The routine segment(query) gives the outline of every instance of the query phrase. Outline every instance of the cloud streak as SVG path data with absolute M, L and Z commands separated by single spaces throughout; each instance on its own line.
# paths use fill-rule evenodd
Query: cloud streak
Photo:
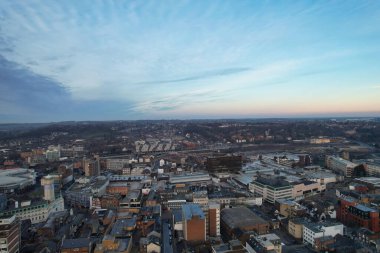
M 0 54 L 2 60 L 18 66 L 4 71 L 8 78 L 1 88 L 10 90 L 18 75 L 15 69 L 21 69 L 27 76 L 19 75 L 21 79 L 34 76 L 32 85 L 25 80 L 16 79 L 32 94 L 36 101 L 54 105 L 54 101 L 41 100 L 37 88 L 52 93 L 51 99 L 57 98 L 78 106 L 84 110 L 84 105 L 95 105 L 96 110 L 102 110 L 101 105 L 108 103 L 115 106 L 121 118 L 140 114 L 149 117 L 165 112 L 179 113 L 199 104 L 217 104 L 224 100 L 226 106 L 237 101 L 261 104 L 268 94 L 288 94 L 290 102 L 298 97 L 288 93 L 288 89 L 303 89 L 310 86 L 332 86 L 336 88 L 344 82 L 347 90 L 359 85 L 369 86 L 380 81 L 380 76 L 376 71 L 380 66 L 377 60 L 380 55 L 380 27 L 373 24 L 379 24 L 379 3 L 367 2 L 360 4 L 322 2 L 309 5 L 305 3 L 279 5 L 275 2 L 225 1 L 203 1 L 196 3 L 189 1 L 172 1 L 168 4 L 152 1 L 79 1 L 47 2 L 35 0 L 24 2 L 6 0 L 0 2 Z M 15 102 L 3 97 L 3 107 L 8 113 L 19 110 Z M 13 90 L 23 97 L 23 88 Z M 259 99 L 252 101 L 248 98 L 259 95 Z M 359 82 L 355 76 L 365 76 Z M 47 80 L 38 85 L 40 80 Z

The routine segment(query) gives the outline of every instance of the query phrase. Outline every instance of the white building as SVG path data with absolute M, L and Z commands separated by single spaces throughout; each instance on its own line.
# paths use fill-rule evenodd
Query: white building
M 303 226 L 303 243 L 308 244 L 309 244 L 314 247 L 315 241 L 315 239 L 323 237 L 330 236 L 334 237 L 338 234 L 344 235 L 344 225 L 340 223 L 305 223 Z
M 32 224 L 36 224 L 41 222 L 45 222 L 48 218 L 50 214 L 57 212 L 64 211 L 64 199 L 60 196 L 53 201 L 46 201 L 44 200 L 39 202 L 33 203 L 31 201 L 27 201 L 21 202 L 21 207 L 18 206 L 12 209 L 6 210 L 0 212 L 0 216 L 5 215 L 14 215 L 21 220 L 25 220 L 30 219 Z

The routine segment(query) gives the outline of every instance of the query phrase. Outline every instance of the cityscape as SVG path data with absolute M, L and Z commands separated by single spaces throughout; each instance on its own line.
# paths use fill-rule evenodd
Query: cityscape
M 45 124 L 2 124 L 0 134 L 0 222 L 2 249 L 8 252 L 255 252 L 287 253 L 285 252 L 378 252 L 380 248 L 380 151 L 380 118 L 341 118 L 334 119 L 208 120 L 185 121 L 181 120 L 159 121 L 68 122 Z
M 380 1 L 296 1 L 206 0 L 202 1 L 172 0 L 83 0 L 79 1 L 1 0 L 0 5 L 0 253 L 327 253 L 380 253 Z

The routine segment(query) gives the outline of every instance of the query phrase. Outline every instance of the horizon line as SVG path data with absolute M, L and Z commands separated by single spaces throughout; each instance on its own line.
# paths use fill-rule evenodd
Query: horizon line
M 0 125 L 9 125 L 30 124 L 50 124 L 67 123 L 74 122 L 72 123 L 91 122 L 95 123 L 98 122 L 127 122 L 150 121 L 208 121 L 228 121 L 239 120 L 237 121 L 246 120 L 305 120 L 309 120 L 316 119 L 314 120 L 333 119 L 380 119 L 380 115 L 375 116 L 309 116 L 287 117 L 245 117 L 231 118 L 227 117 L 215 118 L 209 117 L 211 118 L 175 118 L 167 119 L 169 118 L 155 119 L 125 119 L 103 120 L 73 120 L 57 121 L 35 122 L 8 122 L 0 123 Z

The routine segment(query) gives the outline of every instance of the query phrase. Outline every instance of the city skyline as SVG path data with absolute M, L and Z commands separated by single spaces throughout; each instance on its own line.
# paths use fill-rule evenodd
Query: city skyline
M 0 9 L 0 123 L 15 122 L 41 122 L 75 120 L 187 119 L 220 118 L 323 117 L 355 116 L 371 117 L 380 116 L 380 45 L 380 3 L 372 1 L 303 2 L 201 1 L 68 1 L 54 2 L 32 1 L 1 1 Z

